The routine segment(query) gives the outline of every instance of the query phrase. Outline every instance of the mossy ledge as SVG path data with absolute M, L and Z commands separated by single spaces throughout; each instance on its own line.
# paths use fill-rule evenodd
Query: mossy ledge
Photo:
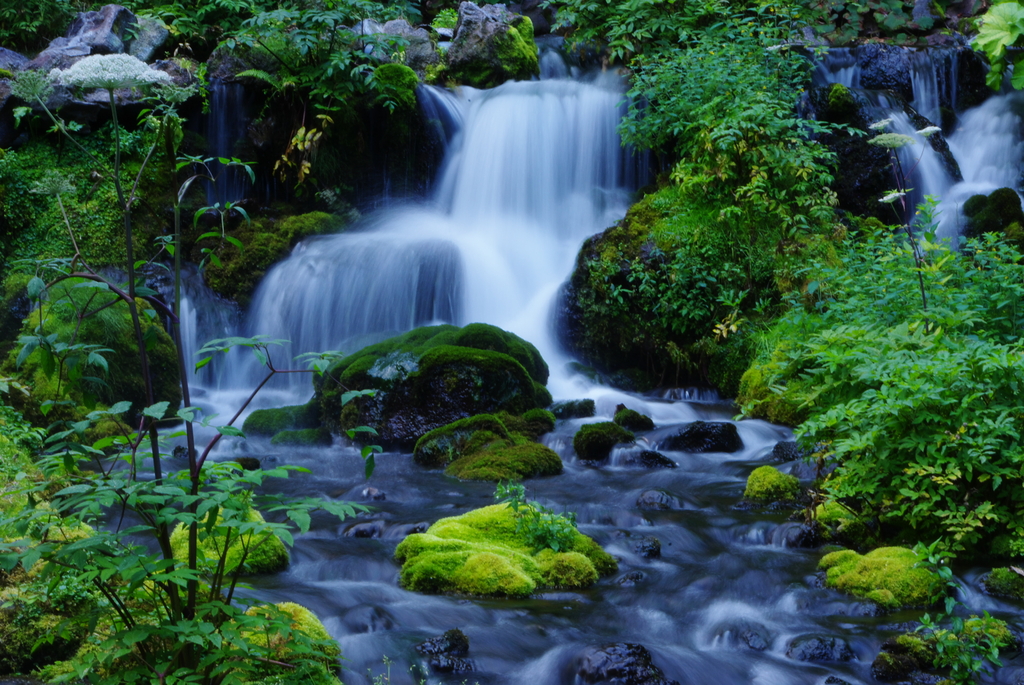
M 901 547 L 882 547 L 863 555 L 850 550 L 840 550 L 826 555 L 819 563 L 820 568 L 826 570 L 826 584 L 831 587 L 875 602 L 885 609 L 890 610 L 906 607 L 930 606 L 940 594 L 943 588 L 942 582 L 936 574 L 920 565 L 923 560 L 912 550 Z
M 431 593 L 453 593 L 488 596 L 525 597 L 542 588 L 577 588 L 589 586 L 600 577 L 617 571 L 617 562 L 592 539 L 578 532 L 569 550 L 557 552 L 549 549 L 535 550 L 524 533 L 517 533 L 514 512 L 505 504 L 497 504 L 468 512 L 462 515 L 439 520 L 424 533 L 410 535 L 398 545 L 394 557 L 403 564 L 400 577 L 401 584 L 409 590 Z

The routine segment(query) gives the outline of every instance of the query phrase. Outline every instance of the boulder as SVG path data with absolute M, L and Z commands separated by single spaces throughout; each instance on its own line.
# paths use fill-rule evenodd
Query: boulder
M 0 69 L 11 71 L 16 71 L 22 69 L 30 60 L 19 53 L 0 46 Z
M 439 63 L 441 59 L 427 29 L 423 28 L 414 28 L 404 19 L 395 19 L 385 23 L 382 28 L 383 33 L 401 38 L 408 42 L 404 49 L 405 59 L 404 64 L 412 69 L 422 78 L 425 74 L 427 67 Z
M 912 69 L 907 50 L 901 47 L 875 43 L 862 46 L 859 51 L 859 59 L 861 70 L 861 87 L 874 90 L 888 90 L 908 101 L 913 100 Z
M 652 511 L 663 510 L 671 510 L 680 509 L 681 505 L 678 498 L 665 492 L 660 490 L 653 489 L 642 492 L 637 498 L 636 505 L 639 509 Z
M 570 400 L 557 402 L 551 406 L 551 411 L 556 419 L 588 418 L 594 416 L 596 412 L 594 399 L 581 399 L 579 400 Z
M 668 681 L 658 667 L 654 665 L 652 656 L 647 648 L 639 644 L 631 643 L 616 643 L 595 647 L 590 647 L 580 655 L 577 671 L 577 682 L 589 684 L 604 683 L 619 683 L 627 685 L 678 685 L 678 681 Z
M 418 653 L 427 657 L 430 667 L 437 672 L 450 673 L 465 673 L 473 670 L 472 662 L 464 658 L 469 652 L 469 639 L 458 627 L 447 631 L 441 636 L 429 639 L 415 647 Z
M 1024 213 L 1019 195 L 1011 188 L 1000 188 L 987 195 L 974 195 L 963 204 L 963 211 L 967 221 L 962 235 L 968 238 L 979 237 L 985 233 L 1005 233 L 1008 238 L 1018 241 L 1024 239 Z
M 726 422 L 713 422 L 695 421 L 664 441 L 661 447 L 665 449 L 695 453 L 716 452 L 731 453 L 743 449 L 743 444 L 738 434 L 735 424 Z
M 134 36 L 130 39 L 127 50 L 129 54 L 147 63 L 151 61 L 158 51 L 166 42 L 169 37 L 170 33 L 164 23 L 156 19 L 148 17 L 138 17 Z
M 921 565 L 922 559 L 912 550 L 900 547 L 880 547 L 862 556 L 851 550 L 841 550 L 825 555 L 819 563 L 819 567 L 826 570 L 826 586 L 874 601 L 885 609 L 892 610 L 904 607 L 928 606 L 944 591 L 943 583 L 936 574 Z
M 846 641 L 840 638 L 832 637 L 807 636 L 794 639 L 786 650 L 787 657 L 800 661 L 810 662 L 849 661 L 856 659 L 856 655 Z
M 630 466 L 637 466 L 650 469 L 659 468 L 676 468 L 678 464 L 658 452 L 650 450 L 644 450 L 637 453 L 632 452 L 624 456 L 623 464 Z
M 799 496 L 800 485 L 797 478 L 789 474 L 783 474 L 777 469 L 769 465 L 765 465 L 754 470 L 748 478 L 743 497 L 756 502 L 764 503 L 795 500 Z
M 527 80 L 539 74 L 538 51 L 534 42 L 533 25 L 529 18 L 509 12 L 503 4 L 479 6 L 471 2 L 465 1 L 459 5 L 459 17 L 454 38 L 447 54 L 447 75 L 457 81 L 477 88 L 490 88 L 509 80 Z
M 48 71 L 53 68 L 66 69 L 84 57 L 94 54 L 115 54 L 125 52 L 126 30 L 138 24 L 135 15 L 123 6 L 110 4 L 98 10 L 78 13 L 68 29 L 67 35 L 53 40 L 45 50 L 22 67 L 26 69 L 37 69 Z
M 631 431 L 654 430 L 655 424 L 651 418 L 634 410 L 628 408 L 622 404 L 617 405 L 613 420 L 617 424 Z
M 661 557 L 661 542 L 656 536 L 645 536 L 638 541 L 633 546 L 634 551 L 638 556 L 650 559 Z
M 601 422 L 601 423 L 583 425 L 573 438 L 573 446 L 579 459 L 586 462 L 600 462 L 607 459 L 613 447 L 618 444 L 635 442 L 635 436 L 632 432 L 612 422 Z
M 779 441 L 773 448 L 770 454 L 770 458 L 774 461 L 779 463 L 797 460 L 802 458 L 804 453 L 796 442 L 792 441 Z

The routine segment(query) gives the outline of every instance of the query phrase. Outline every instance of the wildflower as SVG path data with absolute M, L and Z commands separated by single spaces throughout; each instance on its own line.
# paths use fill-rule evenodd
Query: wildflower
M 108 55 L 91 55 L 81 60 L 65 70 L 53 69 L 49 74 L 50 79 L 57 83 L 68 86 L 86 88 L 103 88 L 109 90 L 136 87 L 159 83 L 169 83 L 171 79 L 168 74 L 151 68 L 139 59 L 127 54 L 112 54 Z
M 868 141 L 870 144 L 882 147 L 897 149 L 915 143 L 914 139 L 908 135 L 893 133 L 884 133 L 875 137 Z
M 932 125 L 921 129 L 916 133 L 926 138 L 930 137 L 932 135 L 941 131 L 940 127 Z
M 67 194 L 74 193 L 76 189 L 72 183 L 70 177 L 53 170 L 46 172 L 42 178 L 31 187 L 30 192 L 37 194 L 56 196 L 62 194 Z
M 869 129 L 874 130 L 884 130 L 888 125 L 892 123 L 892 118 L 886 118 L 879 121 L 873 123 L 868 126 Z
M 907 194 L 903 192 L 893 191 L 881 198 L 880 198 L 879 202 L 885 204 L 890 204 L 903 197 Z
M 26 102 L 40 101 L 45 102 L 52 92 L 52 86 L 41 70 L 27 70 L 18 73 L 12 83 L 11 91 L 14 96 Z

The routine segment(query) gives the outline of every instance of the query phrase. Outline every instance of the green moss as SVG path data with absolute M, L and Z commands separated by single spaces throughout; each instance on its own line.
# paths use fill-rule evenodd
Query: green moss
M 302 239 L 311 236 L 338 232 L 345 226 L 345 220 L 338 216 L 322 212 L 313 212 L 279 219 L 256 218 L 249 222 L 241 222 L 228 233 L 243 243 L 244 249 L 240 250 L 232 244 L 215 239 L 208 239 L 198 244 L 193 256 L 197 262 L 204 256 L 197 250 L 202 247 L 215 249 L 221 264 L 211 263 L 206 266 L 205 278 L 211 288 L 222 295 L 237 301 L 244 306 L 267 269 L 286 255 L 292 247 Z
M 541 408 L 547 407 L 551 405 L 553 401 L 553 398 L 550 392 L 543 384 L 534 381 L 534 399 L 537 406 Z
M 0 68 L 0 79 L 13 79 L 13 73 L 9 70 Z
M 1012 188 L 999 188 L 987 196 L 977 195 L 971 197 L 963 205 L 964 214 L 967 219 L 964 234 L 968 237 L 975 237 L 983 233 L 1012 231 L 1019 234 L 1020 225 L 1024 224 L 1024 211 L 1022 207 L 1020 198 Z M 1015 223 L 1017 227 L 1011 228 Z
M 275 605 L 276 609 L 287 615 L 291 620 L 291 629 L 300 633 L 318 642 L 327 643 L 316 645 L 317 650 L 332 664 L 341 654 L 340 648 L 314 613 L 304 606 L 291 602 L 282 602 Z M 285 634 L 250 633 L 245 636 L 249 642 L 264 649 L 269 648 L 273 654 L 272 658 L 279 661 L 288 662 L 292 654 L 289 644 L 289 637 Z M 265 607 L 255 606 L 248 609 L 245 613 L 251 616 L 270 615 Z
M 271 441 L 271 445 L 312 446 L 328 446 L 332 444 L 332 438 L 330 432 L 323 428 L 305 428 L 307 429 L 289 430 L 283 430 L 274 435 Z
M 822 118 L 828 121 L 836 123 L 848 123 L 857 116 L 858 105 L 850 90 L 844 85 L 837 83 L 829 87 L 827 95 L 828 110 Z
M 527 16 L 513 15 L 505 32 L 494 37 L 491 43 L 492 54 L 473 60 L 449 61 L 446 76 L 458 82 L 480 88 L 492 88 L 508 80 L 527 80 L 539 74 L 538 50 L 534 41 L 534 32 L 532 22 Z M 467 40 L 459 33 L 448 55 L 458 52 L 460 40 Z
M 520 433 L 535 440 L 544 434 L 553 430 L 555 426 L 555 417 L 553 413 L 545 409 L 537 408 L 528 411 L 523 414 L 521 418 L 525 424 L 523 427 L 516 427 L 515 430 Z
M 580 459 L 586 461 L 601 461 L 607 458 L 615 445 L 622 443 L 631 443 L 635 441 L 635 434 L 612 422 L 603 422 L 583 425 L 573 438 L 573 447 Z
M 826 570 L 826 583 L 830 587 L 874 601 L 885 609 L 896 609 L 902 607 L 930 605 L 943 590 L 943 584 L 935 574 L 918 564 L 922 561 L 912 550 L 900 547 L 882 547 L 861 556 L 850 549 L 831 553 L 822 558 L 819 567 Z
M 745 414 L 753 418 L 762 418 L 773 423 L 790 426 L 797 426 L 805 420 L 808 414 L 808 409 L 800 405 L 797 393 L 777 393 L 772 390 L 768 381 L 773 372 L 773 365 L 755 362 L 741 377 L 737 399 L 737 404 L 742 406 Z
M 374 83 L 378 92 L 378 99 L 384 102 L 392 111 L 409 112 L 415 111 L 417 103 L 415 89 L 419 84 L 419 80 L 414 70 L 404 65 L 395 63 L 388 63 L 376 67 L 373 73 Z
M 625 407 L 624 405 L 619 405 L 614 415 L 613 421 L 620 426 L 632 431 L 653 430 L 655 426 L 651 418 L 636 411 Z
M 199 556 L 202 565 L 215 565 L 223 554 L 225 561 L 225 568 L 228 572 L 238 567 L 244 558 L 244 571 L 250 573 L 273 573 L 285 568 L 289 561 L 289 553 L 283 542 L 273 534 L 267 533 L 257 536 L 250 532 L 238 537 L 236 529 L 230 529 L 232 536 L 225 553 L 225 541 L 228 531 L 220 527 L 204 537 L 204 526 L 200 526 Z M 170 542 L 175 558 L 179 560 L 187 559 L 188 549 L 188 528 L 182 523 L 172 533 Z M 245 519 L 250 522 L 263 522 L 263 516 L 254 509 L 249 509 Z M 218 516 L 218 525 L 222 519 Z
M 315 401 L 311 400 L 308 404 L 255 410 L 245 419 L 242 428 L 246 435 L 271 436 L 285 430 L 304 429 L 315 428 L 319 426 L 319 409 Z
M 985 578 L 984 583 L 988 592 L 995 595 L 1017 599 L 1024 599 L 1024 577 L 1007 567 L 994 568 Z
M 463 479 L 492 481 L 517 480 L 537 476 L 556 475 L 562 472 L 563 465 L 557 453 L 544 445 L 530 443 L 519 445 L 491 445 L 486 448 L 463 456 L 451 463 L 446 470 L 447 474 Z
M 765 465 L 754 470 L 748 478 L 744 494 L 745 498 L 760 502 L 770 502 L 795 500 L 799 495 L 800 488 L 798 479 L 791 475 L 782 473 L 773 466 Z
M 571 400 L 559 402 L 551 406 L 551 410 L 556 419 L 588 418 L 594 416 L 596 412 L 594 400 L 590 399 L 582 399 L 580 400 Z
M 502 421 L 489 413 L 466 418 L 428 432 L 417 441 L 413 451 L 413 456 L 416 463 L 429 468 L 436 468 L 446 466 L 467 452 L 467 445 L 477 432 L 483 431 L 497 439 L 511 440 L 511 435 Z
M 461 516 L 442 519 L 431 526 L 425 533 L 410 535 L 398 545 L 394 556 L 403 563 L 400 579 L 403 586 L 411 590 L 425 592 L 450 592 L 481 595 L 525 597 L 541 587 L 581 587 L 593 583 L 599 576 L 613 572 L 617 567 L 614 560 L 591 539 L 578 533 L 570 550 L 561 553 L 545 550 L 535 553 L 525 533 L 517 533 L 514 513 L 504 503 L 470 511 Z

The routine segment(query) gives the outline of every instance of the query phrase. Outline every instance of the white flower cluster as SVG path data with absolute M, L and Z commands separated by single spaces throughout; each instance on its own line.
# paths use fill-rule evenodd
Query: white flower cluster
M 926 138 L 932 135 L 941 131 L 940 127 L 932 125 L 921 129 L 916 132 Z
M 50 79 L 56 83 L 73 87 L 114 89 L 136 87 L 160 83 L 171 83 L 170 75 L 153 69 L 137 58 L 126 54 L 112 54 L 110 55 L 91 55 L 81 60 L 65 70 L 53 69 L 49 74 Z

